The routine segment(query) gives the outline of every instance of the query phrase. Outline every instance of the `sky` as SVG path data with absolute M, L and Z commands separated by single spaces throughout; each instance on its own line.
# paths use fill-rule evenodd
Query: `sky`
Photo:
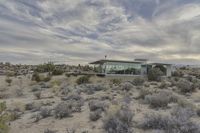
M 200 64 L 200 0 L 0 0 L 0 62 L 4 62 L 8 61 L 13 63 L 32 64 L 39 64 L 50 60 L 70 64 L 86 64 L 89 62 L 104 58 L 106 54 L 108 59 L 132 60 L 135 58 L 146 58 L 153 61 L 180 64 Z

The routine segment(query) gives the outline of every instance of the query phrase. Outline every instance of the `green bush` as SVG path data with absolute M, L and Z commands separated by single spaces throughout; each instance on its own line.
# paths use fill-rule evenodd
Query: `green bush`
M 150 71 L 148 73 L 148 80 L 151 81 L 161 81 L 161 76 L 165 75 L 164 74 L 159 68 L 154 68 L 150 69 Z
M 51 76 L 49 75 L 45 77 L 42 81 L 47 82 L 51 80 Z
M 145 79 L 141 77 L 137 77 L 133 80 L 133 84 L 136 86 L 142 86 L 145 81 Z
M 42 73 L 49 72 L 49 73 L 53 72 L 54 68 L 55 70 L 55 65 L 53 63 L 49 62 L 49 63 L 42 64 L 37 66 L 38 67 L 34 70 L 37 72 Z
M 5 80 L 8 84 L 10 86 L 11 86 L 12 80 L 12 78 L 11 80 L 8 76 Z
M 58 69 L 54 69 L 56 70 L 53 70 L 52 75 L 62 75 L 64 73 L 63 70 Z
M 41 81 L 47 82 L 51 80 L 51 76 L 49 75 L 45 76 L 47 77 L 41 76 L 37 73 L 34 73 L 32 76 L 32 80 L 38 82 L 43 82 Z
M 122 80 L 121 82 L 121 79 L 111 79 L 110 82 L 115 85 L 117 85 L 121 84 Z
M 76 81 L 76 83 L 80 85 L 80 84 L 84 84 L 89 83 L 90 77 L 91 76 L 86 75 L 88 76 L 83 76 L 79 77 Z
M 6 111 L 6 104 L 7 103 L 3 102 L 1 103 L 0 104 L 0 115 L 5 109 Z
M 7 113 L 4 113 L 4 112 L 6 109 L 6 103 L 4 102 L 2 103 L 0 103 L 0 133 L 8 133 L 9 128 L 7 124 L 5 124 L 9 121 L 9 117 Z
M 40 77 L 38 73 L 34 73 L 32 76 L 32 80 L 38 82 L 42 81 L 41 80 Z
M 102 117 L 101 114 L 102 114 L 102 110 L 100 109 L 97 110 L 92 112 L 91 111 L 89 117 L 91 121 L 96 121 Z

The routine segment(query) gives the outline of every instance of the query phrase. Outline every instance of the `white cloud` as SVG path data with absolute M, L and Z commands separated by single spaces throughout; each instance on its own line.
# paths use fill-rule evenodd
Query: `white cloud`
M 100 0 L 64 0 L 60 1 L 56 0 L 25 0 L 15 0 L 5 1 L 0 1 L 0 61 L 12 61 L 24 63 L 40 63 L 51 58 L 55 60 L 64 60 L 71 63 L 86 63 L 104 57 L 104 55 L 109 55 L 109 58 L 122 59 L 132 59 L 136 57 L 148 58 L 156 60 L 165 60 L 170 62 L 187 63 L 190 59 L 197 62 L 200 55 L 198 52 L 200 49 L 198 45 L 200 38 L 200 31 L 198 27 L 200 26 L 200 2 L 193 0 L 191 2 L 178 0 L 171 0 L 167 1 L 161 0 Z M 7 58 L 4 54 L 8 54 Z

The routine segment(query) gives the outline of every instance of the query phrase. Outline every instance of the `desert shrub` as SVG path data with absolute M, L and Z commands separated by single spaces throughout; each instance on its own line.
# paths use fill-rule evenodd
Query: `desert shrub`
M 72 91 L 72 87 L 69 86 L 65 84 L 62 84 L 60 88 L 60 92 L 61 94 L 66 96 L 67 95 Z
M 40 99 L 41 97 L 41 91 L 38 91 L 34 93 L 34 95 L 36 99 Z
M 88 103 L 90 111 L 95 111 L 101 109 L 99 110 L 105 111 L 108 106 L 105 104 L 105 102 L 100 101 L 96 100 L 92 100 Z
M 126 94 L 122 99 L 122 102 L 126 104 L 130 104 L 132 100 L 130 96 L 131 95 Z
M 172 83 L 167 81 L 161 81 L 161 84 L 159 86 L 160 89 L 166 89 L 168 87 L 172 86 Z
M 32 76 L 32 81 L 40 82 L 44 81 L 42 82 L 47 82 L 51 80 L 51 77 L 48 73 L 48 75 L 44 77 L 44 76 L 37 74 L 39 73 L 34 73 Z
M 198 81 L 194 82 L 193 83 L 192 87 L 195 91 L 195 89 L 200 89 L 200 82 Z
M 58 131 L 47 129 L 43 132 L 46 133 L 56 133 Z
M 117 85 L 121 84 L 122 80 L 121 82 L 121 79 L 111 79 L 110 82 L 115 85 Z
M 49 72 L 49 73 L 53 71 L 55 69 L 55 65 L 51 62 L 49 62 L 47 63 L 36 66 L 38 67 L 35 69 L 35 71 L 40 73 Z
M 190 82 L 192 82 L 196 79 L 194 77 L 189 75 L 189 76 L 184 77 L 187 79 L 185 80 L 188 80 Z
M 41 118 L 46 118 L 51 116 L 51 109 L 47 108 L 41 108 L 40 113 L 40 115 L 43 117 Z
M 14 121 L 20 118 L 20 117 L 22 113 L 14 110 L 12 111 L 11 111 L 8 113 L 9 117 L 10 122 L 11 121 Z
M 160 89 L 163 89 L 167 87 L 166 81 L 165 83 L 163 80 L 159 86 Z
M 144 99 L 146 95 L 152 94 L 152 91 L 148 88 L 142 88 L 139 90 L 139 94 L 138 98 Z
M 93 85 L 86 85 L 81 87 L 83 88 L 79 91 L 86 93 L 86 94 L 91 95 L 95 93 L 95 88 L 94 90 Z
M 136 86 L 142 86 L 144 84 L 145 80 L 143 77 L 137 77 L 133 80 L 133 84 Z
M 174 71 L 172 74 L 173 77 L 183 77 L 183 75 L 184 75 L 182 71 Z
M 145 101 L 150 104 L 151 107 L 156 108 L 162 107 L 166 107 L 169 105 L 167 104 L 171 102 L 171 96 L 166 94 L 166 92 L 162 91 L 164 92 L 161 92 L 150 95 L 145 96 Z
M 65 76 L 69 78 L 71 75 L 72 74 L 66 73 Z
M 169 81 L 170 85 L 169 86 L 171 87 L 176 86 L 178 81 L 179 81 L 179 78 L 175 77 L 176 78 L 169 78 Z
M 40 82 L 41 81 L 40 77 L 38 73 L 34 73 L 32 76 L 32 81 Z
M 81 112 L 81 108 L 83 105 L 84 101 L 72 101 L 74 100 L 68 102 L 72 102 L 70 104 L 72 111 L 73 112 Z
M 8 125 L 7 124 L 8 120 L 9 122 L 9 118 L 8 114 L 4 113 L 4 112 L 6 109 L 6 104 L 7 103 L 4 102 L 0 103 L 0 133 L 8 133 L 9 129 Z
M 12 110 L 20 112 L 24 112 L 25 110 L 25 104 L 22 102 L 12 102 L 10 108 L 10 110 Z
M 50 82 L 51 84 L 51 86 L 59 86 L 63 83 L 59 80 L 54 80 Z M 66 87 L 67 86 L 63 86 L 61 87 Z M 61 89 L 62 89 L 63 88 L 61 88 Z
M 33 119 L 35 120 L 32 122 L 37 122 L 41 120 L 42 118 L 42 116 L 38 113 L 34 114 L 30 117 Z
M 198 108 L 196 112 L 199 117 L 200 117 L 200 108 Z
M 76 133 L 76 129 L 74 128 L 67 128 L 66 131 L 66 133 Z M 87 133 L 89 132 L 84 132 Z M 84 133 L 83 131 L 82 133 Z
M 151 81 L 161 81 L 161 76 L 163 76 L 163 72 L 158 68 L 154 68 L 150 69 L 150 71 L 148 73 L 148 80 Z
M 31 87 L 31 90 L 32 92 L 41 91 L 41 87 L 39 85 L 35 85 Z
M 88 84 L 87 86 L 86 84 L 86 89 L 89 89 L 87 88 L 92 89 L 95 91 L 99 91 L 106 90 L 106 87 L 102 84 Z
M 190 107 L 184 107 L 176 106 L 176 108 L 175 106 L 171 112 L 171 115 L 176 117 L 178 119 L 185 119 L 186 120 L 192 117 L 192 116 L 196 116 L 196 112 L 194 108 Z
M 102 117 L 101 115 L 102 111 L 103 110 L 100 109 L 96 110 L 94 112 L 90 112 L 90 113 L 89 117 L 91 121 L 96 121 Z
M 191 82 L 190 82 L 186 80 L 182 79 L 183 80 L 178 81 L 177 86 L 180 90 L 180 92 L 185 93 L 193 92 L 195 89 L 194 87 L 193 89 Z
M 0 95 L 0 99 L 5 99 L 9 97 L 9 93 L 3 92 L 1 92 Z
M 51 80 L 52 77 L 49 75 L 48 75 L 41 80 L 42 81 L 47 82 Z
M 0 113 L 2 113 L 5 109 L 6 111 L 7 106 L 6 108 L 6 103 L 5 102 L 1 102 L 0 105 Z
M 177 101 L 178 106 L 183 107 L 192 107 L 193 109 L 194 106 L 195 105 L 184 97 L 182 97 L 178 96 Z
M 167 129 L 170 131 L 172 130 L 172 133 L 178 133 L 176 132 L 185 133 L 199 133 L 200 131 L 200 125 L 191 120 L 191 117 L 196 115 L 196 112 L 191 108 L 186 108 L 178 107 L 174 109 L 171 113 L 171 117 L 173 121 L 172 121 L 171 125 L 170 125 L 172 129 Z
M 23 96 L 23 90 L 21 89 L 16 89 L 15 92 L 16 96 L 20 97 Z
M 62 75 L 64 73 L 63 70 L 59 69 L 54 69 L 52 73 L 52 75 Z
M 129 82 L 123 82 L 125 83 L 121 83 L 119 87 L 122 89 L 120 90 L 126 91 L 130 91 L 133 87 L 133 85 Z
M 200 130 L 200 126 L 198 124 L 191 120 L 191 118 L 194 114 L 194 113 L 191 109 L 185 108 L 178 108 L 180 107 L 176 108 L 170 113 L 172 114 L 167 115 L 163 115 L 159 113 L 146 114 L 144 122 L 141 124 L 141 128 L 146 129 L 156 129 L 163 130 L 167 133 L 199 133 Z
M 84 104 L 84 100 L 83 97 L 82 97 L 77 93 L 73 93 L 71 94 L 67 95 L 69 96 L 63 97 L 60 99 L 66 102 L 67 102 L 70 107 L 72 112 L 81 112 L 81 108 Z
M 11 77 L 16 76 L 16 72 L 12 71 L 6 71 L 5 75 L 8 77 Z
M 43 88 L 50 88 L 50 83 L 41 82 L 40 84 L 39 82 L 40 87 Z
M 25 104 L 25 110 L 33 110 L 35 108 L 34 103 L 29 103 Z
M 63 97 L 62 100 L 66 101 L 69 100 L 82 101 L 83 99 L 80 95 L 76 93 L 71 93 L 73 94 L 69 94 L 67 97 Z
M 104 121 L 103 126 L 104 130 L 108 133 L 132 133 L 133 131 L 131 127 L 132 127 L 132 119 L 134 114 L 133 114 L 131 110 L 130 110 L 126 107 L 127 108 L 123 108 L 119 110 L 115 113 L 111 115 L 107 116 L 107 117 Z
M 165 130 L 167 128 L 169 121 L 170 123 L 170 118 L 167 116 L 161 115 L 163 114 L 156 113 L 153 113 L 149 114 L 145 114 L 145 118 L 144 122 L 140 125 L 142 129 L 154 129 Z
M 54 115 L 55 113 L 55 117 L 61 119 L 65 117 L 69 117 L 70 116 L 72 112 L 72 108 L 70 104 L 63 102 L 59 104 L 55 107 L 54 111 L 55 109 Z
M 101 84 L 86 84 L 78 87 L 81 87 L 77 89 L 77 91 L 87 93 L 85 94 L 91 95 L 95 93 L 95 91 L 99 91 L 106 90 L 106 89 L 105 85 Z
M 12 80 L 12 78 L 11 80 L 8 76 L 5 80 L 8 84 L 8 86 L 11 86 Z
M 76 82 L 78 85 L 83 84 L 89 83 L 90 77 L 91 76 L 86 75 L 88 76 L 82 76 L 77 79 Z

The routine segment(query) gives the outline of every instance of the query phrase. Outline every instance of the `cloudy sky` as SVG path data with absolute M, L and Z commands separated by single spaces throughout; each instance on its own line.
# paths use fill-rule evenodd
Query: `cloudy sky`
M 31 63 L 29 64 L 40 63 L 50 60 L 64 62 L 71 64 L 86 63 L 94 60 L 101 59 L 106 55 L 111 59 L 121 59 L 132 60 L 135 58 L 147 58 L 151 60 L 158 61 L 176 63 L 196 63 L 200 64 L 200 0 L 0 0 L 0 62 L 9 61 L 15 63 Z

